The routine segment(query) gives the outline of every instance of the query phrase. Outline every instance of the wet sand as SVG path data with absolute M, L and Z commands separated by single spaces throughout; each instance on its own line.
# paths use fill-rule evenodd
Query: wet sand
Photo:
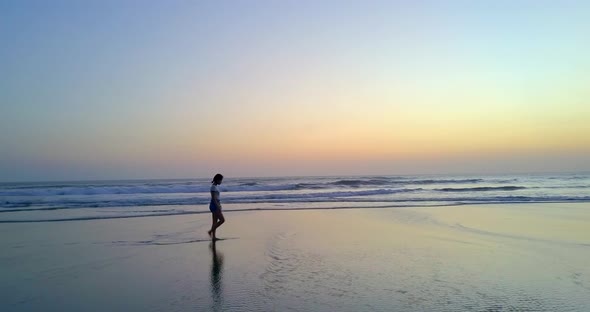
M 206 233 L 210 223 L 210 215 L 195 215 L 61 222 L 0 224 L 0 239 L 2 250 L 0 257 L 0 311 L 7 311 L 275 311 L 587 311 L 590 301 L 590 205 L 585 204 L 539 204 L 471 205 L 451 207 L 292 211 L 255 211 L 226 213 L 227 222 L 217 233 L 223 240 L 211 245 Z

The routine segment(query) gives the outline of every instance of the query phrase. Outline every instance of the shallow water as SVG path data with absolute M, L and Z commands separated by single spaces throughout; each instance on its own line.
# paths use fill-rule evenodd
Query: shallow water
M 266 211 L 226 213 L 227 222 L 217 235 L 226 239 L 212 244 L 205 238 L 210 216 L 201 215 L 43 223 L 0 224 L 2 248 L 0 263 L 3 280 L 0 290 L 0 311 L 21 311 L 56 310 L 63 311 L 300 311 L 586 311 L 590 303 L 590 270 L 587 264 L 590 254 L 590 209 L 587 204 L 523 204 L 425 208 L 333 210 L 325 211 Z

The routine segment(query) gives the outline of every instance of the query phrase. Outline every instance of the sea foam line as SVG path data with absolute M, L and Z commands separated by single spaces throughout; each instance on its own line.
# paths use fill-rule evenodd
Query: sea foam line
M 386 205 L 365 207 L 353 206 L 317 207 L 302 207 L 280 208 L 255 208 L 233 209 L 223 210 L 227 213 L 236 212 L 261 211 L 294 211 L 317 210 L 333 210 L 356 209 L 381 209 L 404 208 L 417 208 L 440 207 L 471 205 L 506 204 L 532 204 L 561 203 L 579 203 L 590 202 L 590 198 L 586 199 L 565 201 L 545 201 L 539 202 L 523 201 L 519 201 L 475 202 L 459 202 L 436 204 L 425 204 L 411 205 L 407 204 L 399 205 Z M 166 213 L 156 214 L 119 215 L 113 216 L 104 216 L 100 217 L 96 216 L 65 218 L 43 219 L 17 220 L 0 220 L 0 223 L 29 223 L 52 222 L 83 221 L 118 219 L 138 218 L 147 217 L 159 217 L 168 216 L 189 215 L 206 214 L 211 213 L 208 211 L 175 211 Z
M 282 203 L 324 203 L 347 202 L 353 203 L 366 202 L 374 203 L 381 202 L 397 203 L 396 202 L 463 202 L 468 203 L 491 202 L 565 202 L 590 201 L 590 196 L 524 196 L 520 195 L 504 196 L 474 197 L 463 196 L 457 197 L 416 197 L 394 198 L 357 198 L 361 196 L 394 194 L 397 192 L 387 193 L 380 192 L 376 193 L 366 193 L 362 195 L 349 193 L 348 196 L 337 196 L 333 193 L 326 193 L 322 196 L 307 194 L 285 194 L 285 196 L 272 195 L 230 198 L 224 198 L 221 203 L 234 204 L 256 204 L 271 203 L 275 204 Z M 62 210 L 71 209 L 104 208 L 164 206 L 204 205 L 210 202 L 208 198 L 188 198 L 184 199 L 154 199 L 138 201 L 134 200 L 116 200 L 87 202 L 83 201 L 65 202 L 39 202 L 43 207 L 37 207 L 33 204 L 24 206 L 9 203 L 4 205 L 4 209 L 0 209 L 0 213 L 36 211 Z

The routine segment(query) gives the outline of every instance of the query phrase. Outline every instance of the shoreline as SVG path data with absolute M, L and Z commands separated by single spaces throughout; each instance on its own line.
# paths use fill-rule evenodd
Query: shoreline
M 545 201 L 541 202 L 519 201 L 509 201 L 470 203 L 437 204 L 427 205 L 388 205 L 364 207 L 360 206 L 313 207 L 293 208 L 273 208 L 271 207 L 265 208 L 223 209 L 224 214 L 225 213 L 264 211 L 305 211 L 328 210 L 346 210 L 387 209 L 420 208 L 451 207 L 472 206 L 501 205 L 532 205 L 555 204 L 579 204 L 590 203 L 590 200 L 572 200 L 568 201 Z M 181 216 L 188 215 L 210 214 L 209 210 L 197 211 L 169 212 L 161 214 L 154 214 L 125 216 L 68 218 L 39 220 L 0 220 L 0 224 L 25 223 L 64 222 L 120 219 L 127 219 L 151 217 Z M 58 208 L 20 209 L 2 210 L 0 214 L 5 213 L 12 213 L 42 211 L 66 210 L 83 209 L 106 209 L 121 208 L 144 207 L 168 207 L 172 206 L 187 207 L 195 207 L 192 205 L 173 205 L 135 206 L 114 207 Z M 238 206 L 239 204 L 231 204 Z M 200 207 L 205 205 L 197 205 Z

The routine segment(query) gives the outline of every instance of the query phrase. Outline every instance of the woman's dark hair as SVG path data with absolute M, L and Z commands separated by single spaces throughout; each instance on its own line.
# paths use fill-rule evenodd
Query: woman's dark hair
M 222 175 L 218 173 L 219 174 L 216 174 L 211 182 L 212 183 L 216 184 L 220 184 L 223 178 L 223 175 Z

